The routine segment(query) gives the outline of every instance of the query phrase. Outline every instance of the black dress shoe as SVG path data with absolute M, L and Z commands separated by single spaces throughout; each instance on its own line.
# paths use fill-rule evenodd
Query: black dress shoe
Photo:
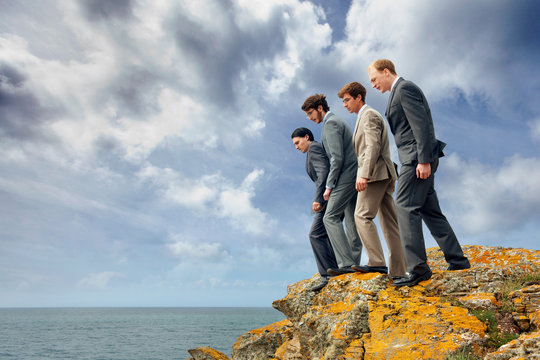
M 460 270 L 468 269 L 472 266 L 468 263 L 466 264 L 450 264 L 447 269 L 449 271 L 451 271 Z
M 327 269 L 328 274 L 331 275 L 336 276 L 351 273 L 355 273 L 355 269 L 354 271 L 351 267 L 343 267 L 341 268 L 331 268 Z
M 325 287 L 328 283 L 328 280 L 324 279 L 325 280 L 322 280 L 318 283 L 311 286 L 309 290 L 314 292 L 319 291 Z
M 408 286 L 413 286 L 417 284 L 422 281 L 424 281 L 430 279 L 432 275 L 432 271 L 429 271 L 421 275 L 413 272 L 397 280 L 393 280 L 393 284 L 395 287 Z
M 352 265 L 351 268 L 356 271 L 358 272 L 365 273 L 375 273 L 373 272 L 384 274 L 388 274 L 388 268 L 385 266 L 378 266 L 356 265 Z

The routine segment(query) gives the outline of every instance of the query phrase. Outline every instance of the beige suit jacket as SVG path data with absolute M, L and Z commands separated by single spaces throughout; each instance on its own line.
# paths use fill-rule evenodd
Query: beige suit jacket
M 387 126 L 381 114 L 367 105 L 358 115 L 353 135 L 353 145 L 358 161 L 357 179 L 361 177 L 368 179 L 368 182 L 380 181 L 390 178 L 397 180 L 397 175 L 395 166 L 390 157 L 390 149 Z

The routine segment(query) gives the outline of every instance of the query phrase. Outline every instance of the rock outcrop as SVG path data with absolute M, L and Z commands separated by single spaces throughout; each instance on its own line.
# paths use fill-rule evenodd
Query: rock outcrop
M 388 276 L 379 274 L 348 274 L 333 278 L 323 290 L 317 293 L 309 291 L 310 286 L 320 279 L 318 275 L 291 285 L 285 298 L 274 301 L 273 306 L 286 315 L 287 319 L 243 334 L 233 346 L 232 360 L 251 359 L 287 360 L 298 359 L 341 360 L 410 359 L 446 359 L 453 353 L 471 353 L 489 360 L 540 359 L 540 251 L 497 247 L 463 246 L 472 266 L 470 270 L 446 271 L 447 264 L 439 248 L 428 249 L 429 263 L 433 271 L 432 278 L 413 287 L 394 288 Z M 515 339 L 501 346 L 501 338 L 510 339 Z M 201 359 L 224 359 L 206 357 Z

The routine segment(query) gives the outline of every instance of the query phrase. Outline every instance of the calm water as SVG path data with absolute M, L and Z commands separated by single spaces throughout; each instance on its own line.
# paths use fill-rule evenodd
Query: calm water
M 19 360 L 36 359 L 85 359 L 122 360 L 132 359 L 156 360 L 185 359 L 189 358 L 188 349 L 200 346 L 210 346 L 230 356 L 233 344 L 240 335 L 247 331 L 284 319 L 282 314 L 271 308 L 66 308 L 14 309 L 0 308 L 0 359 L 15 359 Z

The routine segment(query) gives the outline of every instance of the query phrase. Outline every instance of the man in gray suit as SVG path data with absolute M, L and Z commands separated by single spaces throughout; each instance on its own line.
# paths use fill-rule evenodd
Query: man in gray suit
M 309 129 L 301 127 L 294 130 L 291 136 L 293 143 L 298 150 L 306 154 L 306 171 L 315 184 L 316 190 L 312 205 L 312 211 L 315 215 L 309 234 L 310 241 L 317 265 L 321 278 L 321 282 L 311 287 L 310 290 L 315 291 L 319 291 L 327 284 L 330 277 L 326 269 L 337 267 L 336 259 L 324 225 L 323 220 L 326 210 L 326 202 L 323 197 L 325 189 L 326 181 L 329 170 L 329 161 L 320 142 L 315 141 L 312 133 Z
M 450 225 L 441 210 L 434 186 L 434 175 L 438 166 L 439 158 L 444 155 L 442 151 L 446 144 L 436 139 L 430 109 L 424 94 L 417 85 L 398 76 L 393 63 L 385 58 L 372 63 L 368 68 L 368 75 L 373 87 L 382 92 L 391 91 L 386 111 L 386 116 L 395 140 L 401 165 L 396 196 L 396 206 L 399 227 L 409 274 L 400 280 L 394 282 L 394 286 L 411 286 L 430 278 L 432 274 L 428 265 L 422 229 L 422 219 L 443 251 L 446 260 L 449 264 L 448 270 L 468 269 L 470 265 Z
M 354 223 L 354 212 L 356 204 L 356 191 L 355 186 L 357 162 L 352 143 L 352 133 L 345 121 L 330 112 L 325 95 L 317 94 L 306 99 L 302 108 L 310 120 L 318 124 L 322 122 L 323 126 L 321 137 L 321 141 L 330 163 L 330 168 L 326 183 L 326 188 L 322 198 L 328 201 L 323 221 L 336 257 L 338 268 L 331 268 L 327 270 L 330 275 L 338 275 L 355 272 L 350 266 L 360 264 L 362 245 Z M 345 216 L 346 234 L 343 226 L 342 219 Z

